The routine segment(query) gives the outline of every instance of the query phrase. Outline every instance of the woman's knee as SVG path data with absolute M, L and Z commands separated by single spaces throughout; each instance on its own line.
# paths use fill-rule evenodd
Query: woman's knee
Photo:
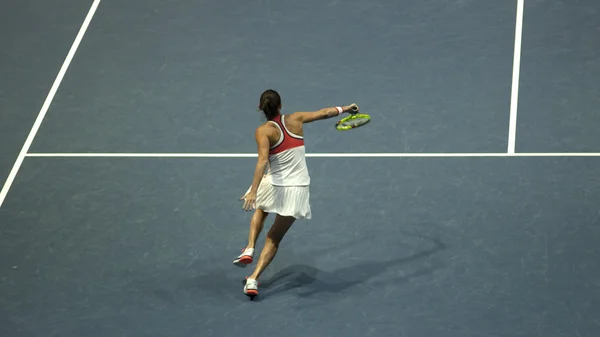
M 273 225 L 267 234 L 267 238 L 274 242 L 274 243 L 279 244 L 287 232 L 294 222 L 295 220 L 294 218 L 277 216 Z

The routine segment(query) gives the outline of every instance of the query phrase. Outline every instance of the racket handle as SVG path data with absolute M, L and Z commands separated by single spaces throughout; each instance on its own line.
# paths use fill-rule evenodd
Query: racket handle
M 354 114 L 358 112 L 359 110 L 358 106 L 353 106 L 352 109 L 351 113 Z

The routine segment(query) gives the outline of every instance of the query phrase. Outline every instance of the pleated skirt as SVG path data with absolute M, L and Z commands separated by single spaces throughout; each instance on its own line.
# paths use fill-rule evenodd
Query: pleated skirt
M 273 186 L 268 178 L 262 179 L 257 192 L 256 207 L 268 213 L 278 214 L 282 216 L 290 216 L 299 219 L 311 219 L 312 215 L 310 203 L 310 190 L 309 186 Z

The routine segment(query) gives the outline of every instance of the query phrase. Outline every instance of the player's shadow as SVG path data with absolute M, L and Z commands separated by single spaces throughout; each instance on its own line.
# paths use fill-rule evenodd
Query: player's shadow
M 327 255 L 334 251 L 354 246 L 363 240 L 373 240 L 373 237 L 363 237 L 351 240 L 334 247 L 328 247 L 307 253 L 297 253 L 290 249 L 281 249 L 277 257 L 265 272 L 263 278 L 260 282 L 261 295 L 255 299 L 259 301 L 262 294 L 262 290 L 277 284 L 280 280 L 284 279 L 288 280 L 291 275 L 301 284 L 306 284 L 310 283 L 310 278 L 316 275 L 317 270 L 313 267 L 304 266 L 296 262 L 300 261 L 304 264 L 311 264 L 316 263 L 313 256 Z M 238 276 L 233 276 L 232 270 L 237 271 L 237 267 L 232 267 L 227 256 L 226 267 L 211 268 L 210 270 L 203 273 L 192 278 L 181 280 L 177 287 L 178 290 L 195 291 L 201 288 L 204 292 L 204 296 L 219 298 L 220 300 L 237 298 L 241 290 L 240 283 L 243 284 L 244 279 Z M 166 291 L 153 291 L 154 297 L 160 297 L 164 301 L 169 300 Z M 254 270 L 253 266 L 242 270 L 246 275 Z M 272 272 L 283 267 L 285 264 L 286 268 L 277 272 L 273 276 Z M 294 282 L 286 283 L 290 289 L 294 287 Z M 290 263 L 293 267 L 293 272 L 289 273 L 285 270 L 290 270 Z M 287 241 L 291 241 L 290 237 Z
M 429 248 L 407 256 L 401 256 L 388 260 L 375 260 L 363 261 L 357 264 L 332 271 L 325 272 L 306 264 L 294 264 L 284 268 L 265 280 L 261 282 L 262 293 L 259 297 L 265 298 L 299 288 L 301 289 L 297 296 L 307 298 L 317 294 L 328 293 L 340 293 L 351 287 L 364 283 L 385 272 L 420 259 L 425 259 L 445 249 L 446 245 L 439 240 L 413 233 L 403 232 L 404 234 L 426 240 L 434 244 Z M 392 280 L 379 281 L 380 284 L 394 282 L 402 282 L 413 278 L 431 273 L 435 270 L 434 266 L 418 268 L 410 272 L 404 273 Z M 377 282 L 370 282 L 369 287 L 377 286 Z

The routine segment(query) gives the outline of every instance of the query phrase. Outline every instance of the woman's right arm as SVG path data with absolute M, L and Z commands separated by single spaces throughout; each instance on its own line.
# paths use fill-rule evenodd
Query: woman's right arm
M 334 117 L 338 116 L 343 113 L 351 112 L 358 112 L 358 106 L 355 104 L 339 107 L 330 107 L 311 112 L 296 112 L 290 115 L 290 117 L 302 123 L 309 123 L 318 120 L 328 119 Z M 356 107 L 356 110 L 353 109 Z

